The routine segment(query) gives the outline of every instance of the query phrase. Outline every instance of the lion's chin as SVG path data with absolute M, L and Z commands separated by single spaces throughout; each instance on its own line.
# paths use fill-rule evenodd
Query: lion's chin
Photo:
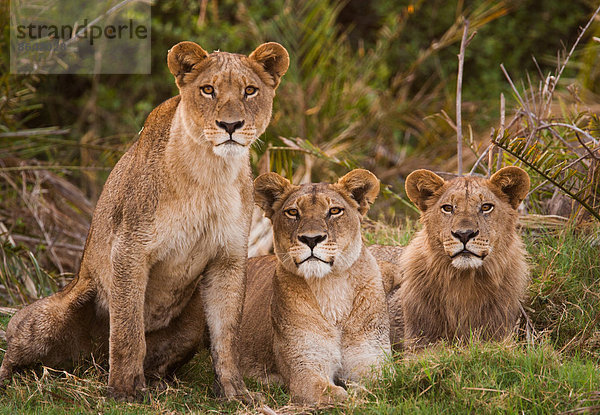
M 306 279 L 315 278 L 319 279 L 324 277 L 330 273 L 332 268 L 330 264 L 317 260 L 308 260 L 298 266 L 298 273 Z
M 452 265 L 456 268 L 462 270 L 473 269 L 481 267 L 483 264 L 483 259 L 479 258 L 474 255 L 467 255 L 461 254 L 452 259 Z
M 241 157 L 248 154 L 248 148 L 250 147 L 244 145 L 232 143 L 225 143 L 227 144 L 217 145 L 213 146 L 213 152 L 218 156 L 225 158 L 236 158 Z

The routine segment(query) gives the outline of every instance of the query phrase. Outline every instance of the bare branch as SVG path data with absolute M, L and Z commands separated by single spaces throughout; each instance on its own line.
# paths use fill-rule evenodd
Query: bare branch
M 0 133 L 0 138 L 6 138 L 29 137 L 35 136 L 58 135 L 64 135 L 69 133 L 71 131 L 68 129 L 59 129 L 55 127 L 51 127 L 47 128 L 43 128 L 24 130 L 9 132 Z
M 130 3 L 141 1 L 139 0 L 125 0 L 112 7 L 104 13 L 91 21 L 85 26 L 79 30 L 75 33 L 72 34 L 74 35 L 63 44 L 67 45 L 67 46 L 83 37 L 86 32 L 94 25 L 99 21 L 121 9 Z
M 548 94 L 543 113 L 545 113 L 549 107 L 551 102 L 554 91 L 565 68 L 575 50 L 579 43 L 591 24 L 593 22 L 600 11 L 600 6 L 599 6 L 588 21 L 585 27 L 581 31 L 579 35 L 565 59 L 560 66 L 560 67 L 553 83 L 548 89 Z
M 471 38 L 467 38 L 469 25 L 469 20 L 465 19 L 464 26 L 459 55 L 458 56 L 459 63 L 458 68 L 456 103 L 457 150 L 458 168 L 458 175 L 462 177 L 463 167 L 463 150 L 462 119 L 462 85 L 465 50 L 468 42 Z
M 530 122 L 531 128 L 535 126 L 534 120 L 531 114 L 532 114 L 526 101 L 522 98 L 512 80 L 512 79 L 505 68 L 503 64 L 500 65 L 502 71 L 507 79 L 511 87 L 516 95 L 518 100 L 520 104 L 525 110 Z M 527 140 L 527 146 L 529 146 L 533 137 L 533 130 L 529 136 Z
M 549 127 L 558 126 L 568 128 L 581 134 L 591 141 L 596 145 L 599 144 L 599 140 L 594 137 L 587 132 L 571 124 L 557 122 L 553 122 L 553 123 L 546 124 L 542 124 L 542 127 Z
M 473 166 L 469 174 L 473 174 L 479 166 L 480 164 L 488 153 L 491 155 L 494 144 L 490 144 L 479 157 Z M 490 174 L 492 169 L 488 169 L 488 177 Z
M 501 115 L 500 132 L 500 136 L 503 136 L 505 131 L 505 98 L 503 93 L 501 93 Z M 498 148 L 498 156 L 496 170 L 500 170 L 501 166 L 502 168 L 502 163 L 503 151 L 501 148 Z

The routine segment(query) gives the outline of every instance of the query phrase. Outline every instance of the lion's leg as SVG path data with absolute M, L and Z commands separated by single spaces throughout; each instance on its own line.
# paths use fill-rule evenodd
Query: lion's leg
M 341 357 L 339 346 L 335 340 L 315 333 L 307 332 L 304 336 L 297 332 L 298 336 L 292 339 L 288 337 L 276 339 L 276 345 L 275 352 L 280 370 L 288 376 L 289 392 L 293 402 L 311 405 L 344 401 L 349 396 L 343 387 L 335 385 L 334 380 L 341 365 Z
M 387 358 L 391 354 L 388 310 L 385 295 L 380 284 L 377 284 L 377 279 L 373 279 L 370 284 L 366 284 L 356 295 L 352 311 L 344 323 L 342 338 L 342 358 L 343 374 L 341 378 L 359 382 L 362 378 L 376 376 L 380 372 Z
M 330 403 L 342 401 L 347 398 L 347 393 L 344 388 L 336 385 L 334 381 L 342 368 L 342 358 L 339 341 L 335 328 L 319 317 L 307 313 L 305 318 L 293 321 L 291 317 L 302 309 L 294 308 L 294 303 L 286 302 L 277 305 L 274 312 L 276 316 L 281 313 L 280 318 L 275 318 L 275 328 L 273 344 L 273 349 L 278 371 L 282 376 L 289 388 L 289 392 L 293 402 L 312 405 L 320 403 Z M 303 293 L 299 293 L 301 299 Z
M 318 404 L 330 404 L 344 401 L 348 398 L 348 394 L 344 388 L 336 385 L 329 379 L 325 377 L 321 372 L 304 369 L 293 374 L 290 380 L 290 394 L 294 402 L 311 405 Z
M 73 365 L 82 355 L 91 353 L 93 345 L 90 328 L 94 320 L 94 305 L 95 291 L 89 279 L 78 278 L 58 293 L 39 300 L 17 312 L 10 321 L 6 331 L 7 349 L 0 370 L 0 383 L 10 379 L 14 370 L 40 363 L 55 367 Z
M 242 399 L 250 402 L 253 398 L 245 386 L 238 367 L 237 348 L 237 343 L 244 299 L 246 276 L 246 263 L 247 259 L 243 249 L 236 250 L 231 246 L 229 252 L 240 251 L 238 255 L 228 254 L 224 251 L 213 260 L 206 270 L 202 283 L 203 303 L 210 336 L 211 352 L 215 374 L 215 384 L 217 392 L 228 399 Z
M 388 307 L 390 326 L 390 340 L 392 349 L 396 351 L 403 351 L 404 335 L 404 321 L 401 303 L 401 290 L 397 288 L 390 292 L 387 296 Z
M 133 398 L 145 385 L 145 381 L 143 368 L 146 349 L 144 323 L 144 307 L 146 287 L 148 276 L 148 269 L 143 258 L 137 253 L 142 250 L 130 241 L 126 244 L 118 244 L 113 248 L 113 252 L 117 253 L 112 260 L 114 273 L 111 277 L 109 309 L 109 322 L 110 326 L 109 341 L 109 379 L 108 384 L 111 395 L 118 399 Z
M 447 316 L 431 301 L 434 304 L 427 304 L 427 299 L 419 298 L 412 294 L 409 297 L 406 292 L 402 292 L 401 304 L 403 316 L 403 336 L 404 334 L 403 347 L 406 349 L 413 349 L 417 350 L 443 339 L 449 339 L 446 332 L 447 322 Z M 423 307 L 423 303 L 428 305 Z
M 167 327 L 146 334 L 146 356 L 144 362 L 144 371 L 146 376 L 156 379 L 161 379 L 171 376 L 175 370 L 189 361 L 194 355 L 203 342 L 205 334 L 205 319 L 200 288 L 196 288 L 196 290 L 179 316 L 174 319 Z

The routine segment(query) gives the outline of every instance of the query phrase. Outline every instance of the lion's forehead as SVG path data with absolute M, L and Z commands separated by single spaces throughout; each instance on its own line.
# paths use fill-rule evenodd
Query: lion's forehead
M 242 67 L 238 69 L 226 68 L 218 68 L 218 70 L 212 71 L 206 71 L 200 74 L 198 81 L 199 84 L 210 84 L 217 88 L 217 89 L 230 86 L 232 85 L 245 87 L 251 85 L 255 86 L 259 83 L 260 79 L 251 69 Z
M 471 178 L 466 178 L 454 180 L 442 195 L 438 201 L 442 204 L 451 204 L 456 207 L 473 208 L 477 208 L 484 203 L 498 203 L 499 199 L 489 187 L 484 180 Z
M 212 68 L 219 68 L 225 70 L 241 70 L 246 69 L 251 70 L 251 69 L 246 56 L 239 54 L 224 52 L 213 52 L 208 56 L 207 61 L 207 67 Z
M 331 188 L 331 185 L 322 183 L 316 184 L 308 184 L 300 186 L 300 188 L 290 196 L 282 208 L 285 209 L 294 206 L 305 212 L 317 212 L 321 211 L 325 212 L 333 205 L 341 205 L 343 208 L 346 204 L 344 198 L 335 190 Z
M 251 83 L 257 83 L 261 81 L 260 78 L 246 57 L 241 55 L 224 52 L 214 52 L 207 58 L 207 62 L 204 63 L 197 79 L 197 83 L 206 83 L 215 86 L 221 86 L 235 84 L 242 84 L 247 85 Z

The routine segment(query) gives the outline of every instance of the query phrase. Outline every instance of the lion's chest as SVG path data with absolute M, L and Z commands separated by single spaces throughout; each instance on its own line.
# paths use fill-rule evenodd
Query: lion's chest
M 354 297 L 353 292 L 353 288 L 348 278 L 340 277 L 327 276 L 323 278 L 314 278 L 307 281 L 308 285 L 314 296 L 322 315 L 330 324 L 337 325 L 344 321 L 349 315 L 351 311 Z
M 242 246 L 248 228 L 246 215 L 242 213 L 242 206 L 239 193 L 225 194 L 220 195 L 210 194 L 199 195 L 181 201 L 179 206 L 166 206 L 158 211 L 155 229 L 156 243 L 151 247 L 151 266 L 146 290 L 145 313 L 146 330 L 150 331 L 166 326 L 174 316 L 179 315 L 189 300 L 209 263 L 225 250 Z
M 479 280 L 475 277 L 469 276 L 462 278 L 455 278 L 452 287 L 447 289 L 443 302 L 446 319 L 446 331 L 448 335 L 462 337 L 467 336 L 473 332 L 490 329 L 498 324 L 504 322 L 504 310 L 510 306 L 510 300 L 502 298 L 501 292 L 503 288 L 494 286 L 484 279 Z

